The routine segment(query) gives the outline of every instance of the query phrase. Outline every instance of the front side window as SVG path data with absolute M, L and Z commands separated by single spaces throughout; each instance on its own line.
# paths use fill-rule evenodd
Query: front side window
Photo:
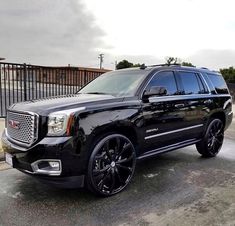
M 199 79 L 195 73 L 191 72 L 179 72 L 180 77 L 182 84 L 184 92 L 184 94 L 188 95 L 193 94 L 198 94 L 202 93 L 202 91 L 199 85 Z
M 173 95 L 178 93 L 178 91 L 174 74 L 172 71 L 163 71 L 165 72 L 160 72 L 155 75 L 149 83 L 147 87 L 147 90 L 154 86 L 157 86 L 166 88 L 167 92 L 167 95 Z

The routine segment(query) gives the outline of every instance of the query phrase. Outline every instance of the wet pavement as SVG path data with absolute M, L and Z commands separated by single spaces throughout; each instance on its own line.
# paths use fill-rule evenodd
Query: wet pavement
M 133 180 L 126 190 L 119 194 L 109 198 L 98 198 L 88 192 L 80 190 L 63 190 L 55 188 L 42 184 L 33 178 L 23 174 L 14 169 L 5 169 L 3 164 L 0 173 L 0 225 L 41 225 L 158 225 L 235 225 L 235 140 L 226 138 L 222 151 L 216 158 L 206 159 L 200 157 L 194 146 L 188 147 L 147 160 L 143 161 L 139 163 Z

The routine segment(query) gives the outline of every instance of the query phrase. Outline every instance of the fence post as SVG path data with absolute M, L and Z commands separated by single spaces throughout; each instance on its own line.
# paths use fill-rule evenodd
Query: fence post
M 87 84 L 87 70 L 85 70 L 84 73 L 84 82 L 83 86 Z
M 27 66 L 24 62 L 23 66 L 23 70 L 24 74 L 23 72 L 24 77 L 23 78 L 24 92 L 24 101 L 27 101 Z

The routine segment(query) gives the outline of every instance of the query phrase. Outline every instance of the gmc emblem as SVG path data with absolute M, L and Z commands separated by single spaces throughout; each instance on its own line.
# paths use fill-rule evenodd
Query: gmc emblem
M 9 126 L 14 129 L 19 129 L 19 127 L 20 123 L 18 121 L 10 120 L 9 119 L 8 124 Z

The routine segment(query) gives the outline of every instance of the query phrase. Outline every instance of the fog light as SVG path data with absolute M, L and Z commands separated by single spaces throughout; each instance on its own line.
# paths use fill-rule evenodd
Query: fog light
M 60 163 L 59 162 L 51 161 L 50 160 L 49 164 L 52 169 L 53 167 L 53 170 L 55 170 L 59 171 L 60 169 Z
M 48 159 L 43 159 L 32 163 L 31 165 L 33 170 L 35 174 L 44 174 L 54 176 L 58 176 L 60 175 L 62 171 L 62 167 L 61 162 L 60 160 Z

